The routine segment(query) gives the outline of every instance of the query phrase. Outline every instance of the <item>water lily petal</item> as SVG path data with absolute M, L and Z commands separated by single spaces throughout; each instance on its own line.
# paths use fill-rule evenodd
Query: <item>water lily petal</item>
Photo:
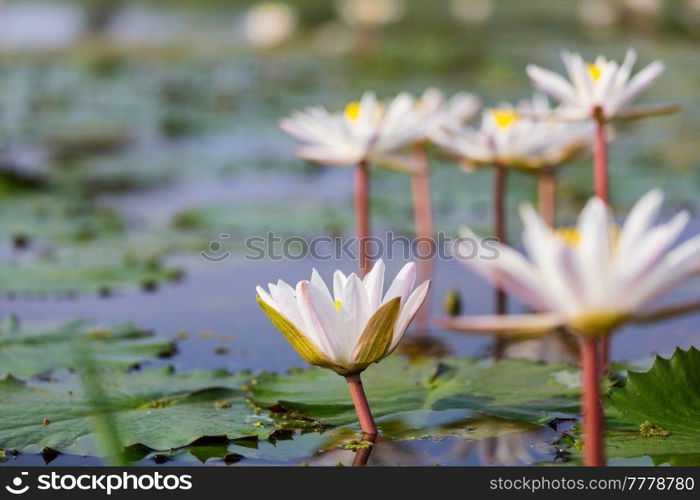
M 369 308 L 372 310 L 376 310 L 381 304 L 384 284 L 385 270 L 385 265 L 382 259 L 379 259 L 373 266 L 369 273 L 363 278 L 363 283 L 367 293 Z
M 440 318 L 436 320 L 436 325 L 441 328 L 463 332 L 526 335 L 542 335 L 550 332 L 565 323 L 565 319 L 561 316 L 556 314 L 543 314 L 501 315 L 479 316 L 462 316 L 451 318 Z

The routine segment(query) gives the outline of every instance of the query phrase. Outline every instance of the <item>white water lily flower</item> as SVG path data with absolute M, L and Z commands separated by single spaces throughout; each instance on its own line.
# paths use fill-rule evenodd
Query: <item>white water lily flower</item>
M 296 150 L 296 156 L 311 162 L 325 165 L 344 166 L 354 165 L 364 161 L 412 172 L 412 161 L 401 151 L 424 137 L 426 125 L 421 114 L 417 113 L 415 99 L 407 93 L 399 94 L 386 106 L 378 100 L 372 92 L 366 92 L 359 101 L 348 104 L 343 113 L 332 113 L 321 107 L 313 107 L 304 112 L 294 112 L 290 118 L 285 118 L 280 121 L 280 128 L 303 143 Z
M 544 105 L 537 97 L 532 102 L 523 102 L 517 107 L 507 104 L 484 111 L 479 129 L 464 127 L 447 131 L 443 129 L 434 135 L 434 141 L 450 153 L 462 158 L 469 167 L 491 165 L 519 168 L 530 171 L 542 168 L 554 167 L 573 158 L 589 146 L 591 134 L 587 124 L 568 123 L 540 118 L 536 116 Z
M 350 25 L 356 25 L 368 27 L 378 27 L 393 23 L 401 19 L 404 13 L 404 9 L 403 0 L 340 0 L 337 3 L 337 8 L 340 15 L 343 20 Z
M 481 24 L 488 20 L 491 16 L 493 12 L 493 5 L 492 0 L 450 0 L 450 11 L 455 20 L 467 26 L 472 26 Z
M 425 134 L 428 139 L 438 138 L 445 131 L 458 130 L 474 119 L 477 115 L 481 106 L 481 100 L 473 94 L 466 92 L 460 92 L 447 99 L 438 88 L 427 88 L 416 103 L 416 111 L 421 114 L 426 122 L 425 127 Z
M 657 113 L 661 110 L 650 108 L 636 109 L 631 106 L 634 100 L 655 80 L 661 75 L 665 68 L 662 62 L 655 61 L 632 77 L 632 70 L 637 58 L 635 50 L 629 49 L 622 64 L 599 55 L 592 63 L 586 63 L 580 55 L 562 51 L 562 58 L 566 67 L 568 80 L 555 72 L 533 65 L 527 66 L 527 72 L 535 87 L 562 103 L 563 107 L 560 114 L 564 118 L 574 120 L 600 117 L 605 120 L 628 116 L 640 116 Z
M 331 369 L 342 375 L 359 373 L 372 363 L 376 363 L 393 352 L 426 297 L 430 282 L 425 282 L 413 290 L 416 275 L 415 264 L 410 262 L 400 271 L 387 291 L 383 293 L 385 266 L 381 259 L 362 280 L 353 273 L 348 276 L 337 270 L 333 277 L 332 293 L 315 269 L 310 281 L 301 281 L 293 288 L 281 280 L 275 285 L 269 283 L 269 293 L 261 287 L 257 287 L 257 300 L 270 319 L 305 361 L 311 364 Z
M 579 334 L 588 335 L 606 334 L 644 310 L 647 305 L 700 271 L 700 234 L 672 248 L 689 221 L 689 214 L 683 211 L 666 223 L 655 225 L 663 199 L 661 191 L 653 190 L 638 201 L 621 228 L 616 225 L 606 205 L 598 198 L 591 199 L 582 212 L 575 229 L 552 230 L 529 205 L 520 210 L 524 225 L 523 241 L 527 257 L 505 245 L 497 245 L 498 255 L 481 253 L 478 257 L 465 261 L 466 265 L 496 285 L 515 296 L 542 313 L 508 316 L 464 317 L 445 320 L 442 325 L 455 330 L 524 333 L 550 330 L 558 326 L 567 326 Z
M 244 33 L 249 43 L 257 49 L 266 50 L 272 49 L 281 45 L 289 39 L 293 34 L 296 28 L 296 17 L 293 10 L 286 3 L 276 2 L 264 2 L 251 7 L 246 14 L 244 24 Z

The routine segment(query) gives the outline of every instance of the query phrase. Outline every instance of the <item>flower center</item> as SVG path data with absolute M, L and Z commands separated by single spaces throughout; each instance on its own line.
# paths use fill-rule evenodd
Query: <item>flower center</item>
M 555 229 L 555 236 L 569 246 L 574 247 L 581 243 L 581 235 L 576 227 L 563 227 Z M 610 239 L 611 249 L 614 249 L 618 241 L 620 232 L 618 225 L 613 225 L 610 229 Z
M 559 239 L 565 243 L 570 246 L 576 246 L 580 243 L 581 239 L 580 232 L 576 228 L 572 227 L 563 227 L 555 230 L 555 234 Z
M 599 80 L 602 74 L 602 70 L 600 66 L 596 64 L 592 63 L 591 63 L 587 65 L 587 69 L 590 76 L 593 81 L 595 82 Z
M 354 122 L 358 120 L 360 115 L 360 103 L 355 101 L 348 104 L 345 108 L 344 114 L 349 120 Z
M 335 307 L 338 312 L 341 308 L 341 301 L 339 300 L 335 300 Z
M 506 129 L 510 127 L 520 119 L 520 115 L 514 110 L 509 110 L 498 109 L 490 111 L 494 120 L 496 124 L 499 129 Z

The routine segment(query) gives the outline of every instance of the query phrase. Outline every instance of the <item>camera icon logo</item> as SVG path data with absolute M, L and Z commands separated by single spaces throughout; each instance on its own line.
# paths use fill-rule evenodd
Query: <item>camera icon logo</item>
M 16 477 L 12 479 L 12 485 L 6 485 L 5 489 L 9 492 L 16 495 L 20 495 L 26 493 L 29 489 L 29 484 L 22 487 L 23 481 L 22 476 L 27 476 L 29 472 L 21 472 L 21 475 Z
M 218 263 L 222 262 L 229 258 L 232 252 L 226 251 L 222 252 L 223 246 L 220 240 L 228 240 L 231 236 L 228 234 L 220 234 L 219 240 L 214 240 L 210 242 L 208 250 L 200 252 L 200 256 L 205 260 L 209 262 Z

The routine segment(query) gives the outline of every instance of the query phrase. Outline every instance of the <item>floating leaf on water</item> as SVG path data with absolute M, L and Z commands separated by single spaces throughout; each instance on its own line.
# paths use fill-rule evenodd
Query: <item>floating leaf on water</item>
M 147 359 L 171 353 L 175 346 L 170 342 L 156 337 L 151 333 L 138 328 L 130 324 L 124 324 L 111 328 L 98 328 L 89 321 L 81 320 L 73 321 L 59 325 L 18 325 L 11 321 L 7 320 L 0 322 L 0 379 L 10 374 L 22 378 L 45 374 L 58 369 L 76 367 L 74 343 L 79 340 L 90 340 L 92 345 L 91 349 L 96 360 L 102 367 L 131 367 Z
M 248 377 L 244 375 L 231 375 L 223 371 L 194 372 L 186 375 L 175 374 L 171 369 L 163 368 L 134 373 L 115 372 L 103 377 L 103 387 L 106 397 L 114 411 L 113 416 L 124 447 L 140 444 L 154 450 L 167 450 L 185 446 L 205 436 L 224 436 L 229 439 L 248 437 L 268 438 L 274 429 L 253 413 L 240 386 Z M 10 376 L 0 382 L 0 405 L 3 409 L 3 417 L 0 421 L 0 448 L 36 453 L 47 447 L 60 452 L 82 455 L 103 455 L 93 435 L 94 408 L 87 401 L 79 387 L 68 389 L 65 385 L 33 387 Z M 216 401 L 224 401 L 231 406 L 224 411 L 215 406 Z M 43 419 L 51 420 L 51 425 L 43 425 Z M 154 405 L 154 401 L 164 403 Z
M 439 371 L 434 362 L 412 363 L 395 356 L 363 372 L 363 383 L 376 418 L 409 411 L 422 410 L 440 411 L 449 410 L 466 410 L 523 422 L 545 422 L 555 416 L 572 416 L 578 413 L 580 393 L 578 389 L 569 387 L 556 379 L 555 374 L 563 369 L 563 365 L 545 365 L 519 360 L 508 360 L 497 363 L 482 363 L 476 360 L 463 358 L 449 358 L 441 362 Z M 251 388 L 256 403 L 262 407 L 276 408 L 315 419 L 326 425 L 354 424 L 357 418 L 343 379 L 326 370 L 313 368 L 284 375 L 273 375 L 261 378 L 259 383 Z

